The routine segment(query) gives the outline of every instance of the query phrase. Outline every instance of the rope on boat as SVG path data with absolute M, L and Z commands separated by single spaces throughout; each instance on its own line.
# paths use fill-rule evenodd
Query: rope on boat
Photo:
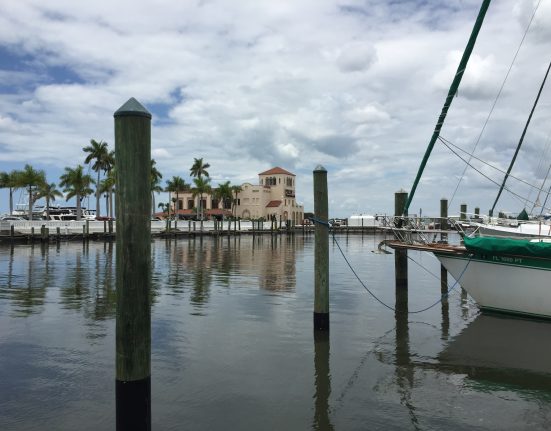
M 390 310 L 396 313 L 403 313 L 404 311 L 396 309 L 396 308 L 389 305 L 384 302 L 373 293 L 366 285 L 359 276 L 350 263 L 335 236 L 335 232 L 331 228 L 331 224 L 327 222 L 313 218 L 309 218 L 313 222 L 327 226 L 332 234 L 333 241 L 337 246 L 343 258 L 354 275 L 363 288 L 379 303 Z M 447 292 L 442 294 L 439 300 L 427 307 L 413 311 L 407 311 L 407 314 L 418 314 L 429 310 L 439 304 L 445 299 L 446 299 L 459 283 L 461 279 L 468 267 L 472 259 L 469 257 L 466 265 L 453 285 L 449 288 Z M 412 258 L 408 256 L 407 257 L 437 279 L 438 277 Z

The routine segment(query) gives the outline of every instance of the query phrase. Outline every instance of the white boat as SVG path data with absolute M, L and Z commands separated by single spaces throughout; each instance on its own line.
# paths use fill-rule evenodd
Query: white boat
M 473 298 L 482 309 L 542 318 L 551 318 L 551 289 L 547 284 L 551 274 L 551 240 L 533 240 L 493 237 L 464 237 L 465 245 L 453 245 L 436 243 L 424 244 L 409 244 L 397 241 L 386 242 L 394 249 L 414 249 L 432 252 L 446 269 Z
M 496 224 L 471 222 L 470 226 L 474 228 L 480 235 L 484 235 L 504 237 L 516 237 L 520 238 L 543 237 L 551 237 L 551 225 L 546 221 L 540 221 L 536 222 L 526 222 L 516 223 L 516 225 L 504 225 Z

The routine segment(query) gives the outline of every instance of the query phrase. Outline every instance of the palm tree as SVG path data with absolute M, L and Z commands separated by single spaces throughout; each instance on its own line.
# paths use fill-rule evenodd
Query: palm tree
M 163 212 L 163 213 L 167 214 L 167 219 L 170 215 L 170 203 L 162 203 L 162 202 L 158 204 L 158 206 Z
M 156 161 L 153 159 L 151 159 L 151 183 L 152 205 L 152 216 L 155 212 L 155 193 L 159 193 L 163 191 L 163 190 L 160 184 L 160 180 L 162 179 L 162 175 L 156 167 Z
M 174 203 L 175 225 L 175 229 L 177 228 L 177 224 L 178 214 L 177 212 L 179 208 L 179 192 L 185 191 L 189 189 L 189 185 L 179 176 L 173 176 L 171 180 L 166 180 L 166 191 L 170 193 L 176 193 L 176 199 Z
M 18 187 L 21 187 L 26 189 L 28 193 L 28 219 L 32 221 L 32 208 L 33 204 L 36 199 L 36 195 L 33 196 L 33 191 L 36 192 L 37 188 L 46 182 L 45 176 L 45 172 L 42 170 L 35 170 L 30 164 L 26 164 L 23 171 L 17 171 L 15 174 L 15 182 Z
M 39 186 L 38 191 L 37 198 L 46 198 L 46 216 L 49 221 L 50 218 L 50 201 L 55 201 L 56 197 L 62 197 L 63 195 L 57 188 L 57 184 L 45 182 Z
M 232 203 L 232 213 L 234 213 L 234 217 L 237 217 L 236 210 L 237 212 L 237 208 L 238 196 L 241 191 L 242 193 L 242 187 L 238 185 L 235 185 L 231 187 L 234 195 L 235 196 Z
M 107 176 L 101 181 L 99 189 L 101 195 L 102 193 L 106 199 L 106 208 L 109 208 L 107 213 L 108 217 L 113 217 L 113 201 L 112 196 L 115 184 L 116 184 L 116 173 L 115 169 L 111 169 L 107 174 Z
M 100 174 L 102 170 L 107 171 L 110 164 L 110 153 L 108 150 L 108 144 L 102 141 L 98 142 L 91 138 L 89 146 L 83 147 L 83 152 L 89 153 L 85 159 L 85 163 L 90 164 L 93 160 L 92 169 L 97 172 L 96 191 L 96 216 L 100 216 Z
M 204 176 L 209 177 L 209 174 L 207 170 L 210 166 L 211 165 L 207 163 L 203 163 L 203 158 L 194 158 L 194 162 L 191 168 L 190 169 L 190 175 L 193 177 L 197 178 L 201 178 Z
M 229 202 L 231 202 L 233 196 L 232 193 L 232 187 L 230 183 L 230 181 L 226 181 L 225 183 L 219 184 L 217 191 L 217 195 L 222 202 L 223 209 L 226 209 L 228 201 Z
M 81 200 L 85 197 L 93 193 L 93 191 L 89 186 L 95 182 L 90 175 L 84 174 L 82 165 L 79 165 L 74 169 L 67 167 L 65 168 L 65 172 L 60 178 L 60 186 L 64 187 L 64 191 L 66 194 L 66 201 L 76 196 L 77 216 L 77 220 L 81 220 L 82 211 L 81 208 Z
M 17 187 L 17 183 L 16 179 L 17 171 L 13 171 L 9 172 L 0 172 L 0 188 L 9 188 L 9 211 L 11 215 L 13 212 L 13 192 Z
M 203 199 L 202 201 L 203 194 L 207 194 L 211 193 L 210 178 L 197 177 L 193 181 L 195 186 L 192 190 L 193 196 L 195 197 L 199 195 L 200 199 L 199 200 L 199 208 L 200 220 L 203 220 Z

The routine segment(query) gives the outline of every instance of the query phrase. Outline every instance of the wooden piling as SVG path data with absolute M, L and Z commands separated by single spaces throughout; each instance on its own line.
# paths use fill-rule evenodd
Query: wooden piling
M 396 289 L 407 289 L 408 285 L 408 267 L 407 250 L 395 250 L 395 275 Z M 395 216 L 397 217 L 402 216 L 407 217 L 407 213 L 403 213 L 408 197 L 408 192 L 401 190 L 395 193 Z
M 447 220 L 448 216 L 448 200 L 443 197 L 440 201 L 440 226 L 441 230 L 448 230 L 448 224 Z M 441 270 L 441 295 L 447 294 L 448 288 L 448 274 L 444 266 L 440 264 Z M 441 241 L 448 243 L 448 234 L 442 233 L 441 236 Z
M 150 187 L 151 114 L 135 99 L 131 98 L 114 114 L 115 122 L 115 151 L 117 163 L 116 226 L 116 280 L 117 302 L 116 335 L 116 419 L 117 431 L 126 430 L 151 430 L 151 320 L 149 299 L 151 283 L 151 226 L 150 222 L 151 194 L 142 192 Z
M 467 219 L 467 204 L 464 203 L 460 205 L 460 220 L 462 221 L 466 221 Z
M 314 200 L 315 230 L 315 287 L 314 310 L 313 316 L 314 324 L 314 330 L 329 330 L 329 248 L 328 204 L 327 172 L 325 168 L 318 164 L 313 173 Z

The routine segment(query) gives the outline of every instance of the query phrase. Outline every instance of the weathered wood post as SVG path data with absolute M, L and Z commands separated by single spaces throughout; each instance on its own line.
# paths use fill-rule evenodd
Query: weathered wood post
M 56 241 L 59 243 L 61 235 L 61 230 L 59 226 L 57 227 L 56 228 Z
M 479 218 L 480 214 L 480 209 L 479 207 L 475 207 L 474 214 L 476 218 Z
M 34 226 L 32 227 L 31 228 L 31 242 L 34 242 L 35 230 Z
M 150 211 L 151 205 L 150 180 L 151 114 L 135 99 L 131 98 L 114 114 L 115 122 L 115 151 L 117 163 L 116 206 L 117 217 L 116 224 L 116 280 L 117 302 L 116 333 L 116 419 L 117 431 L 126 430 L 151 430 L 151 317 L 150 313 L 151 259 Z
M 41 242 L 44 242 L 45 240 L 46 235 L 45 233 L 46 227 L 43 223 L 41 226 Z
M 10 227 L 10 240 L 13 242 L 15 234 L 15 229 L 13 224 L 11 224 Z
M 395 250 L 395 273 L 396 289 L 402 289 L 407 290 L 408 284 L 408 267 L 407 250 Z M 403 213 L 408 196 L 408 192 L 401 190 L 395 193 L 395 216 L 399 217 L 403 216 L 407 218 L 407 214 Z M 406 298 L 406 305 L 407 303 L 407 296 Z
M 448 230 L 448 224 L 447 220 L 448 214 L 448 200 L 444 198 L 440 199 L 440 227 L 442 231 Z M 447 293 L 448 289 L 448 281 L 447 272 L 444 266 L 440 264 L 441 274 L 441 294 L 443 295 Z M 441 233 L 441 242 L 448 242 L 448 237 L 447 233 Z
M 107 233 L 107 222 L 105 219 L 103 222 L 103 231 L 104 237 Z
M 90 230 L 89 229 L 89 220 L 86 220 L 85 224 L 86 228 L 86 234 L 87 238 L 88 238 Z
M 467 204 L 464 203 L 460 205 L 460 220 L 462 221 L 466 221 L 467 219 Z
M 328 202 L 327 171 L 323 166 L 318 165 L 313 172 L 314 204 L 315 226 L 315 287 L 314 310 L 313 316 L 314 324 L 314 330 L 323 330 L 328 331 L 330 326 L 329 313 L 329 237 L 328 214 Z

